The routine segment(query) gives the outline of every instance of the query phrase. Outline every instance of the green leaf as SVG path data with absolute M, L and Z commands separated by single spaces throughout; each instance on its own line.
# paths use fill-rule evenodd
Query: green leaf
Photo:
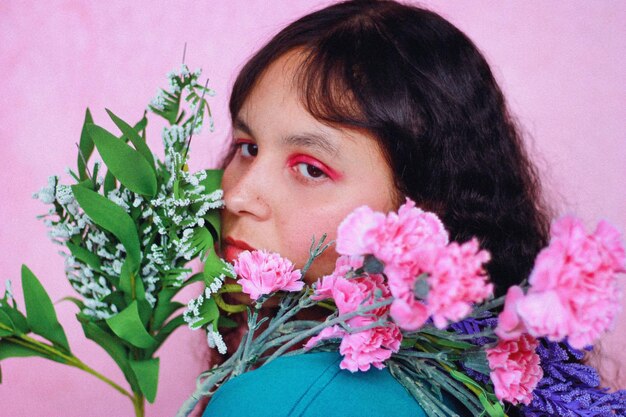
M 157 182 L 155 173 L 153 169 L 143 156 L 137 151 L 98 125 L 92 124 L 87 127 L 90 135 L 104 162 L 115 177 L 125 186 L 130 190 L 136 193 L 148 196 L 155 196 L 157 189 Z
M 144 134 L 142 138 L 145 143 L 145 129 L 147 125 L 148 121 L 146 116 L 146 112 L 145 110 L 142 119 L 138 122 L 133 127 L 136 132 L 141 132 Z
M 131 270 L 132 265 L 127 259 L 122 266 L 119 283 L 119 288 L 124 292 L 127 303 L 129 303 L 133 300 L 145 300 L 145 290 L 142 281 L 138 277 L 136 271 Z
M 69 352 L 70 348 L 64 331 L 57 319 L 57 317 L 52 303 L 44 288 L 32 272 L 24 265 L 22 265 L 22 283 L 28 323 L 33 332 L 49 340 Z
M 25 317 L 21 312 L 14 308 L 9 307 L 8 305 L 3 305 L 0 309 L 2 311 L 10 318 L 15 330 L 17 335 L 25 334 L 30 332 L 30 327 L 29 329 L 28 323 Z
M 202 259 L 209 251 L 213 250 L 214 245 L 214 241 L 213 236 L 207 228 L 203 227 L 198 227 L 194 229 L 194 230 L 190 240 L 191 244 L 194 249 L 194 255 L 198 253 L 203 253 Z
M 204 180 L 199 183 L 205 187 L 205 193 L 209 194 L 214 191 L 221 188 L 222 179 L 224 171 L 219 169 L 210 169 L 206 170 L 207 176 Z
M 75 297 L 68 296 L 63 298 L 58 302 L 67 301 L 71 302 L 74 304 L 82 311 L 84 308 L 84 302 L 79 299 Z
M 93 167 L 92 177 L 91 186 L 90 188 L 97 191 L 99 187 L 97 183 L 98 174 L 100 169 L 101 165 L 100 163 L 95 163 Z M 76 181 L 80 182 L 80 179 Z
M 152 359 L 141 361 L 136 361 L 130 360 L 130 365 L 137 378 L 140 387 L 147 400 L 151 403 L 153 403 L 155 399 L 158 385 L 159 367 L 159 358 L 152 358 Z
M 96 343 L 103 348 L 116 363 L 122 372 L 132 388 L 133 392 L 137 392 L 140 390 L 138 382 L 135 375 L 130 366 L 128 358 L 128 351 L 121 341 L 101 328 L 97 325 L 88 321 L 82 320 L 79 317 L 85 336 Z
M 463 356 L 463 365 L 473 370 L 481 373 L 484 375 L 489 375 L 491 371 L 486 355 L 486 352 L 483 350 L 472 352 L 465 352 Z
M 152 317 L 152 307 L 149 302 L 145 300 L 145 295 L 143 299 L 139 299 L 137 302 L 139 316 L 143 325 L 147 328 L 149 328 L 148 326 Z M 141 285 L 143 291 L 143 283 L 139 280 L 138 280 Z
M 105 176 L 103 187 L 105 195 L 108 195 L 108 193 L 116 188 L 117 184 L 116 185 L 116 180 L 114 176 L 109 169 L 107 172 Z
M 39 351 L 20 345 L 13 343 L 8 340 L 0 340 L 0 361 L 8 358 L 17 357 L 31 357 L 35 356 L 44 358 L 52 360 L 61 363 L 65 363 L 67 362 L 60 357 L 55 355 L 48 355 Z
M 179 302 L 175 302 L 167 301 L 162 303 L 160 299 L 158 303 L 154 313 L 153 323 L 154 329 L 159 329 L 171 314 L 184 307 L 185 305 Z
M 502 406 L 499 402 L 492 402 L 487 399 L 487 395 L 483 391 L 478 397 L 481 404 L 490 417 L 507 417 Z
M 106 319 L 107 324 L 116 335 L 134 346 L 145 349 L 153 346 L 156 341 L 147 331 L 142 323 L 138 310 L 137 301 L 133 301 L 128 307 L 116 315 Z
M 476 393 L 481 404 L 490 417 L 507 417 L 501 405 L 497 400 L 493 402 L 489 400 L 490 393 L 485 390 L 482 386 L 470 377 L 456 370 L 450 370 L 449 373 L 453 378 L 465 384 L 469 388 Z
M 4 311 L 0 309 L 0 337 L 12 336 L 12 335 L 16 334 L 16 329 L 11 319 Z
M 157 341 L 156 345 L 150 349 L 146 351 L 146 355 L 150 356 L 156 352 L 160 346 L 164 343 L 171 333 L 181 326 L 186 324 L 182 315 L 180 315 L 175 317 L 171 320 L 156 334 L 155 338 Z
M 234 278 L 232 271 L 228 263 L 222 259 L 216 254 L 214 249 L 212 249 L 207 251 L 207 256 L 205 262 L 203 271 L 205 275 L 205 280 L 209 278 L 219 277 L 222 274 Z
M 68 241 L 66 245 L 74 257 L 88 265 L 93 269 L 97 271 L 101 271 L 100 257 L 86 249 L 80 246 L 74 244 Z
M 171 124 L 175 124 L 177 119 L 180 105 L 180 92 L 175 94 L 169 92 L 161 89 L 161 94 L 163 95 L 165 104 L 164 102 L 163 110 L 157 109 L 150 105 L 149 107 L 154 113 L 163 117 Z
M 462 349 L 470 349 L 475 347 L 476 346 L 472 344 L 467 342 L 442 339 L 436 339 L 438 340 L 432 342 L 434 343 L 441 346 Z
M 220 210 L 215 210 L 211 209 L 205 216 L 205 227 L 210 230 L 210 231 L 213 236 L 215 241 L 221 242 Z
M 171 314 L 175 311 L 184 306 L 183 304 L 171 301 L 174 296 L 182 289 L 188 285 L 197 282 L 204 281 L 204 273 L 196 273 L 186 280 L 182 286 L 178 287 L 165 287 L 157 294 L 157 303 L 153 315 L 153 329 L 159 329 Z
M 239 326 L 239 323 L 225 316 L 220 316 L 218 320 L 218 328 L 235 328 Z
M 133 271 L 137 270 L 139 266 L 141 258 L 139 239 L 135 225 L 130 216 L 126 213 L 124 209 L 101 195 L 82 186 L 74 185 L 72 189 L 74 196 L 81 207 L 92 221 L 115 235 L 123 245 L 127 253 L 126 262 L 131 262 L 130 266 Z
M 147 145 L 143 139 L 139 136 L 138 131 L 123 120 L 117 116 L 111 111 L 109 109 L 105 109 L 113 121 L 123 134 L 125 136 L 131 141 L 135 148 L 145 159 L 149 164 L 153 171 L 156 173 L 155 168 L 154 158 L 152 153 Z
M 213 322 L 218 319 L 220 315 L 219 310 L 215 301 L 212 297 L 208 299 L 205 299 L 201 306 L 200 305 L 199 311 L 201 319 L 189 326 L 193 330 L 198 329 L 208 323 Z
M 412 338 L 403 338 L 401 342 L 401 347 L 404 348 L 408 348 L 413 347 L 417 340 L 418 339 Z
M 92 140 L 87 131 L 87 125 L 93 124 L 93 119 L 91 114 L 89 108 L 87 108 L 82 129 L 79 146 L 80 151 L 77 160 L 78 171 L 81 180 L 85 180 L 88 178 L 86 170 L 86 163 L 89 159 L 94 149 L 94 145 Z

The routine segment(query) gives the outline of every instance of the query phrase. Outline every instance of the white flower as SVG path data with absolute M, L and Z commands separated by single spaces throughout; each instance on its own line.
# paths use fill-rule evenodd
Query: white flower
M 46 204 L 50 204 L 54 203 L 55 199 L 55 194 L 56 186 L 58 179 L 56 176 L 50 176 L 48 179 L 48 183 L 46 187 L 42 188 L 41 190 L 33 194 L 33 198 L 39 199 L 41 201 Z M 54 211 L 51 213 L 54 214 Z
M 214 279 L 209 286 L 205 288 L 205 296 L 207 299 L 210 298 L 211 294 L 213 294 L 217 293 L 222 286 L 225 279 L 225 275 L 221 273 L 221 275 L 215 278 Z
M 149 293 L 151 292 L 146 292 L 145 297 L 146 301 L 152 306 L 150 307 L 154 307 L 157 301 L 153 294 Z
M 227 348 L 220 333 L 213 330 L 211 324 L 207 329 L 207 343 L 210 348 L 214 348 L 217 347 L 219 353 L 224 355 L 227 351 Z
M 129 212 L 130 211 L 130 207 L 128 203 L 128 194 L 126 193 L 120 193 L 119 189 L 114 189 L 108 193 L 107 198 L 116 204 L 120 206 L 125 209 L 125 211 Z
M 160 88 L 157 92 L 156 96 L 151 100 L 150 105 L 154 108 L 158 110 L 164 110 L 165 103 L 165 99 L 163 94 Z
M 57 200 L 60 204 L 65 206 L 66 205 L 71 203 L 74 201 L 74 197 L 70 186 L 58 184 L 56 188 L 56 196 Z
M 11 280 L 7 279 L 5 282 L 5 293 L 6 297 L 9 302 L 13 300 L 14 296 L 13 297 L 12 284 Z
M 121 272 L 123 264 L 119 259 L 115 259 L 113 262 L 112 266 L 113 270 L 117 276 L 118 275 L 122 273 Z

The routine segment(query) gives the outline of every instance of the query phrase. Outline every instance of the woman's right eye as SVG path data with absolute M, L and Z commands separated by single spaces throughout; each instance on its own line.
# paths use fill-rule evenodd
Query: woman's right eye
M 255 144 L 250 142 L 238 142 L 240 143 L 236 143 L 236 145 L 239 149 L 243 157 L 253 157 L 257 156 L 258 152 L 258 145 Z

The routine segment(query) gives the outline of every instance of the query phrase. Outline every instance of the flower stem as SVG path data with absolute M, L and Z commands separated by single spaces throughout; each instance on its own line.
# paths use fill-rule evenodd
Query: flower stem
M 136 417 L 143 417 L 145 412 L 145 407 L 144 396 L 138 393 L 135 393 L 135 394 L 132 398 L 133 405 Z
M 325 328 L 329 327 L 336 324 L 343 323 L 347 320 L 356 316 L 362 315 L 367 312 L 372 311 L 381 307 L 391 304 L 392 300 L 390 298 L 366 306 L 362 306 L 354 312 L 343 314 L 329 321 L 326 321 L 308 330 L 304 331 L 298 335 L 294 336 L 292 340 L 286 343 L 274 352 L 267 360 L 264 365 L 279 357 L 286 351 L 297 343 L 307 338 L 316 334 Z
M 201 397 L 209 395 L 211 389 L 218 383 L 228 378 L 229 375 L 237 362 L 242 360 L 241 355 L 243 347 L 243 343 L 240 344 L 236 352 L 225 362 L 217 368 L 202 374 L 198 377 L 196 390 L 194 392 L 183 404 L 177 412 L 176 417 L 186 417 L 192 412 Z M 206 379 L 202 380 L 203 377 L 208 374 L 209 375 Z
M 226 303 L 221 296 L 220 293 L 214 295 L 214 299 L 219 308 L 229 313 L 239 313 L 245 311 L 247 308 L 247 306 L 242 304 L 235 305 Z
M 112 387 L 123 395 L 128 397 L 133 401 L 133 396 L 125 389 L 113 381 L 87 365 L 72 354 L 66 354 L 55 347 L 41 342 L 25 335 L 7 337 L 5 340 L 43 354 L 50 357 L 55 356 L 63 360 L 65 364 L 78 368 L 94 376 Z

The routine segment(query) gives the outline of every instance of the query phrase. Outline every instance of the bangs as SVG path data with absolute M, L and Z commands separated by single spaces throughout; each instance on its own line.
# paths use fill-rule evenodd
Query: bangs
M 333 125 L 339 125 L 351 128 L 366 129 L 371 128 L 366 117 L 366 107 L 360 99 L 359 92 L 366 90 L 364 77 L 359 70 L 360 65 L 354 61 L 354 58 L 346 48 L 336 47 L 329 51 L 324 47 L 303 51 L 301 64 L 296 69 L 293 82 L 297 89 L 302 103 L 307 111 L 316 119 L 326 124 Z
M 404 68 L 398 68 L 398 52 L 395 44 L 370 14 L 364 12 L 357 7 L 354 14 L 332 16 L 330 20 L 313 18 L 294 23 L 279 34 L 245 65 L 234 85 L 230 103 L 231 117 L 236 117 L 245 100 L 268 67 L 282 56 L 293 54 L 300 62 L 295 66 L 293 83 L 306 110 L 315 118 L 324 123 L 360 129 L 376 130 L 381 124 L 382 119 L 390 119 L 386 113 L 394 107 L 390 100 L 397 99 L 398 80 L 405 78 Z

